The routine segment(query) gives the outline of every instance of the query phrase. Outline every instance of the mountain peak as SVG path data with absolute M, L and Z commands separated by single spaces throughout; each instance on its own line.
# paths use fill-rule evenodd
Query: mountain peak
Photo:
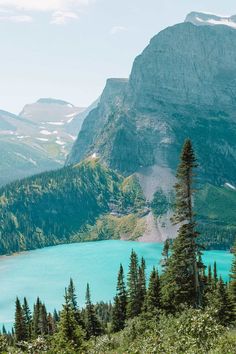
M 189 22 L 197 26 L 207 25 L 209 26 L 222 25 L 230 27 L 236 29 L 236 15 L 230 16 L 224 16 L 216 15 L 208 13 L 200 12 L 192 12 L 186 16 L 185 22 Z
M 72 107 L 73 107 L 75 106 L 70 103 L 63 100 L 51 98 L 40 98 L 37 102 L 37 103 L 42 104 L 53 104 L 64 105 Z

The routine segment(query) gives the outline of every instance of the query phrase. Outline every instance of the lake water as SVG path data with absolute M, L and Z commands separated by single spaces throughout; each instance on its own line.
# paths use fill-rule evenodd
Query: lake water
M 73 278 L 78 294 L 78 299 L 80 307 L 84 305 L 84 299 L 86 284 L 89 281 L 93 301 L 107 301 L 112 300 L 115 293 L 117 273 L 119 268 L 119 264 L 122 263 L 127 274 L 129 259 L 132 248 L 136 251 L 139 257 L 143 256 L 147 264 L 147 272 L 148 274 L 154 265 L 161 268 L 159 263 L 161 258 L 162 244 L 119 241 L 100 241 L 56 246 L 23 253 L 15 256 L 0 257 L 0 282 L 1 286 L 0 299 L 0 324 L 5 323 L 8 328 L 12 324 L 14 317 L 14 302 L 17 295 L 21 300 L 25 295 L 28 299 L 31 306 L 38 295 L 46 304 L 47 309 L 51 311 L 55 308 L 60 309 L 63 299 L 64 288 L 68 285 L 70 277 Z M 225 251 L 206 251 L 203 258 L 205 264 L 213 264 L 216 260 L 218 268 L 218 272 L 227 281 L 232 261 L 232 254 Z

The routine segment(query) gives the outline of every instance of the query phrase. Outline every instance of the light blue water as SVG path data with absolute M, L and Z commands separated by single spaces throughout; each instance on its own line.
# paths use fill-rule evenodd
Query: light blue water
M 122 263 L 127 274 L 129 259 L 132 248 L 136 251 L 139 257 L 143 256 L 147 264 L 147 273 L 149 273 L 153 266 L 160 266 L 159 262 L 161 258 L 162 244 L 130 242 L 120 241 L 102 241 L 56 246 L 23 253 L 16 256 L 8 256 L 0 258 L 0 282 L 1 286 L 0 297 L 0 323 L 12 324 L 14 317 L 14 303 L 16 295 L 21 299 L 26 295 L 31 306 L 38 295 L 46 304 L 47 309 L 51 311 L 55 308 L 60 309 L 63 299 L 64 288 L 68 285 L 70 277 L 72 277 L 76 286 L 80 306 L 84 306 L 84 298 L 86 283 L 90 283 L 93 301 L 107 301 L 112 300 L 115 293 L 117 273 L 119 268 L 119 264 Z M 227 280 L 232 260 L 232 256 L 229 252 L 221 251 L 206 251 L 203 257 L 205 264 L 212 264 L 217 261 L 218 270 L 225 280 Z

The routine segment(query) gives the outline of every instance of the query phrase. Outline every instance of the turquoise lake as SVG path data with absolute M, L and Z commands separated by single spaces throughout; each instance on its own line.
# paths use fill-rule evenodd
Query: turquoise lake
M 94 302 L 103 300 L 106 301 L 112 300 L 115 293 L 117 273 L 119 268 L 119 264 L 122 263 L 127 274 L 129 259 L 132 248 L 136 251 L 139 257 L 143 256 L 147 264 L 147 275 L 155 264 L 161 269 L 159 262 L 161 258 L 162 244 L 152 243 L 145 243 L 121 241 L 101 241 L 97 242 L 82 243 L 56 246 L 28 252 L 25 252 L 15 256 L 8 256 L 0 257 L 0 281 L 1 285 L 0 302 L 0 324 L 5 324 L 8 328 L 13 323 L 14 315 L 14 302 L 17 295 L 21 300 L 25 296 L 27 297 L 31 306 L 35 302 L 37 295 L 46 305 L 48 310 L 53 311 L 54 308 L 60 309 L 63 299 L 64 288 L 68 285 L 71 276 L 74 281 L 78 295 L 78 301 L 80 306 L 84 306 L 84 299 L 86 284 L 88 281 L 91 287 L 92 299 Z M 203 259 L 206 265 L 217 262 L 218 272 L 227 281 L 233 256 L 229 252 L 223 251 L 205 251 Z

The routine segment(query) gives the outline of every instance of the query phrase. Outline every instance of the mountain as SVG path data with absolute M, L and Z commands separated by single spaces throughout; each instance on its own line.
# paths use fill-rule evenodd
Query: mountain
M 166 196 L 170 195 L 175 180 L 174 176 L 182 144 L 186 137 L 191 137 L 199 161 L 198 182 L 204 187 L 207 183 L 219 187 L 227 183 L 235 185 L 236 165 L 236 30 L 229 26 L 199 26 L 190 22 L 190 14 L 185 22 L 168 28 L 156 35 L 140 55 L 135 59 L 129 80 L 108 80 L 99 104 L 86 118 L 76 141 L 67 161 L 68 165 L 77 163 L 86 157 L 95 154 L 109 167 L 125 175 L 136 173 L 142 186 L 146 198 L 151 202 L 156 191 L 160 188 Z M 143 239 L 154 240 L 165 239 L 167 234 L 175 231 L 161 225 L 167 225 L 168 215 L 156 223 L 153 216 L 149 216 L 149 232 Z
M 42 98 L 32 104 L 27 104 L 20 113 L 20 117 L 35 123 L 36 129 L 29 132 L 29 137 L 25 137 L 24 139 L 34 145 L 38 145 L 50 155 L 53 159 L 57 160 L 63 164 L 67 155 L 68 154 L 81 127 L 84 117 L 85 116 L 79 117 L 77 116 L 84 111 L 84 108 L 75 107 L 74 105 L 65 101 L 51 98 Z M 70 126 L 73 122 L 73 132 L 69 134 Z
M 1 152 L 0 167 L 1 172 L 0 175 L 0 185 L 6 184 L 13 180 L 22 178 L 26 176 L 53 169 L 60 167 L 60 164 L 48 156 L 47 153 L 38 146 L 35 146 L 23 141 L 24 136 L 30 131 L 38 128 L 34 123 L 23 118 L 5 111 L 0 111 L 0 148 Z
M 178 160 L 179 151 L 185 137 L 190 136 L 196 148 L 201 168 L 201 175 L 204 180 L 218 184 L 235 181 L 236 169 L 236 139 L 235 93 L 236 89 L 236 31 L 226 26 L 197 26 L 186 22 L 166 29 L 153 38 L 147 48 L 136 59 L 128 82 L 121 86 L 119 92 L 106 98 L 108 87 L 104 90 L 100 104 L 87 116 L 67 163 L 76 163 L 85 157 L 95 152 L 112 167 L 124 173 L 142 172 L 145 167 L 149 169 L 158 166 L 174 169 Z M 115 105 L 111 99 L 116 99 Z
M 1 156 L 0 167 L 1 171 L 0 180 L 0 185 L 41 172 L 58 168 L 62 166 L 68 153 L 72 146 L 78 132 L 86 115 L 86 110 L 76 107 L 69 103 L 61 100 L 43 98 L 33 104 L 29 104 L 25 106 L 19 116 L 2 110 L 0 110 L 0 140 Z
M 4 254 L 63 243 L 90 240 L 99 240 L 111 238 L 137 238 L 143 233 L 143 222 L 142 218 L 145 213 L 145 201 L 139 183 L 135 177 L 130 177 L 126 179 L 100 164 L 96 159 L 88 159 L 73 167 L 66 167 L 62 169 L 41 174 L 11 184 L 0 189 L 0 254 Z

